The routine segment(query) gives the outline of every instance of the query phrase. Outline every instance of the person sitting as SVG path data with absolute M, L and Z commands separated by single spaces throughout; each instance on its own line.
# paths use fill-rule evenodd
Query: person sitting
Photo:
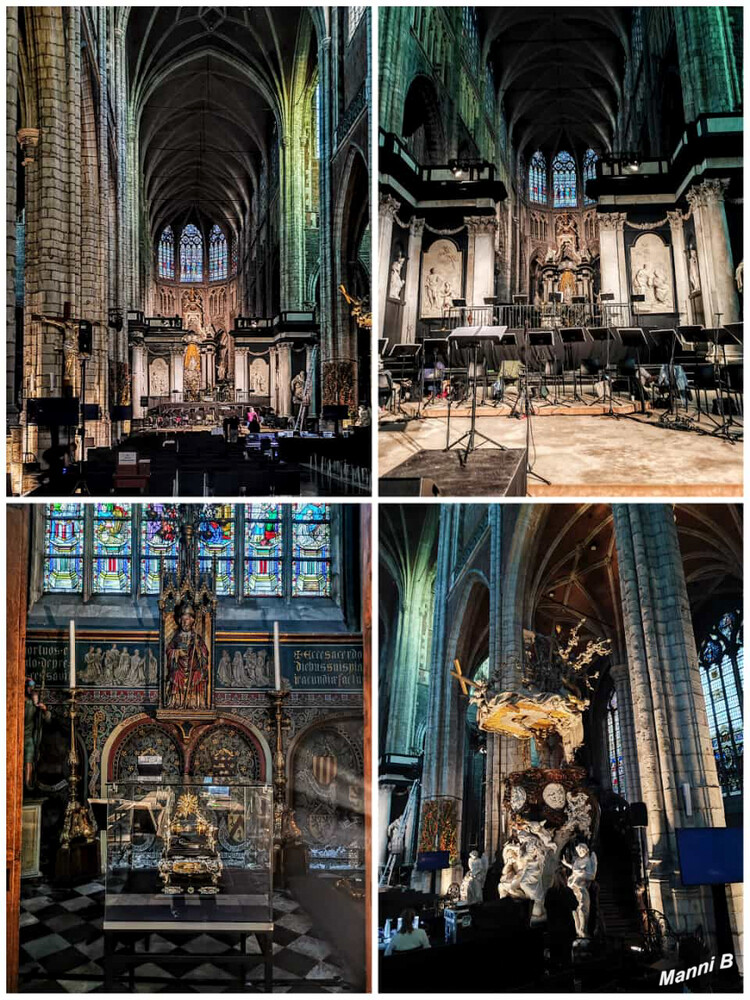
M 391 938 L 385 950 L 385 957 L 398 953 L 431 948 L 429 939 L 424 929 L 414 926 L 416 915 L 414 909 L 405 909 L 401 915 L 401 925 L 398 931 Z

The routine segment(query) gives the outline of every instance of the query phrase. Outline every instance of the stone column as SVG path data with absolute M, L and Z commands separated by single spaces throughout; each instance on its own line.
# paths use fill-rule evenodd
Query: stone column
M 394 219 L 401 205 L 396 199 L 389 195 L 381 195 L 379 206 L 379 286 L 377 327 L 380 337 L 385 336 L 384 329 L 385 311 L 390 275 L 390 260 Z
M 378 788 L 378 865 L 385 866 L 388 857 L 387 850 L 387 830 L 390 820 L 391 804 L 395 782 L 389 781 L 387 775 L 380 778 Z
M 278 356 L 279 360 L 278 373 L 279 407 L 279 415 L 287 417 L 292 415 L 292 397 L 291 388 L 292 370 L 291 343 L 282 341 L 278 346 Z
M 497 227 L 496 218 L 487 216 L 473 216 L 465 219 L 469 235 L 469 247 L 468 264 L 470 280 L 467 280 L 468 305 L 480 306 L 484 305 L 484 298 L 494 296 L 495 235 Z
M 621 748 L 626 789 L 626 797 L 629 802 L 641 801 L 641 789 L 638 765 L 638 748 L 633 716 L 632 697 L 627 663 L 619 663 L 611 666 L 610 673 L 617 696 L 618 715 L 622 742 Z
M 181 348 L 173 348 L 171 355 L 172 370 L 171 373 L 171 397 L 174 401 L 175 397 L 174 393 L 182 395 L 184 388 L 183 378 L 184 372 L 184 354 Z
M 145 341 L 142 335 L 131 334 L 132 368 L 132 384 L 131 395 L 133 411 L 133 419 L 142 419 L 145 414 L 141 402 L 141 396 L 147 396 L 146 353 Z
M 418 314 L 419 285 L 420 279 L 422 242 L 425 220 L 414 217 L 410 222 L 406 267 L 407 272 L 404 293 L 404 304 L 401 337 L 401 343 L 415 343 Z
M 206 389 L 212 389 L 215 385 L 215 349 L 212 345 L 206 346 L 205 355 L 205 385 Z
M 624 229 L 626 213 L 597 214 L 599 229 L 600 248 L 601 292 L 615 294 L 614 303 L 629 303 L 629 287 L 627 279 L 627 269 L 625 260 Z
M 308 417 L 317 417 L 316 400 L 317 372 L 313 363 L 313 358 L 314 346 L 307 343 L 305 351 L 305 363 L 306 379 L 310 380 L 311 390 L 308 411 Z
M 690 290 L 687 261 L 687 254 L 684 236 L 684 225 L 681 210 L 666 211 L 670 227 L 675 274 L 677 310 L 679 314 L 679 325 L 691 323 L 690 306 Z
M 734 276 L 734 269 L 724 204 L 724 198 L 730 182 L 726 179 L 711 179 L 701 183 L 688 192 L 687 198 L 693 210 L 697 242 L 705 320 L 707 326 L 737 322 L 740 317 L 739 305 Z
M 649 866 L 653 907 L 664 912 L 673 926 L 682 926 L 683 922 L 700 923 L 713 934 L 714 922 L 710 892 L 685 892 L 680 884 L 675 830 L 685 827 L 721 827 L 725 826 L 723 803 L 710 736 L 681 554 L 671 505 L 664 504 L 614 504 L 613 509 L 624 626 L 629 667 L 641 789 L 648 811 Z
M 246 392 L 247 388 L 247 349 L 235 347 L 234 362 L 234 386 L 236 394 Z

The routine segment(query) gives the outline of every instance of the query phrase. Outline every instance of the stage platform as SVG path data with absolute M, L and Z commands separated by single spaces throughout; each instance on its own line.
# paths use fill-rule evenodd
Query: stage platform
M 404 480 L 404 492 L 399 495 L 426 495 L 415 491 L 415 485 L 419 480 L 435 483 L 438 491 L 427 495 L 446 496 L 505 496 L 522 497 L 526 495 L 526 450 L 518 448 L 503 450 L 484 446 L 471 453 L 463 464 L 464 454 L 457 448 L 450 451 L 438 450 L 427 450 L 414 455 L 381 478 L 381 495 L 398 496 L 398 480 Z M 384 478 L 388 480 L 384 490 Z
M 529 496 L 583 498 L 622 497 L 741 497 L 743 493 L 743 445 L 688 431 L 671 430 L 659 424 L 659 413 L 644 416 L 637 414 L 616 419 L 605 416 L 554 416 L 532 420 L 529 457 L 534 471 L 551 482 L 548 486 L 529 476 L 527 489 Z M 438 418 L 409 422 L 403 431 L 378 434 L 380 478 L 388 477 L 411 457 L 445 448 L 446 419 Z M 480 431 L 508 448 L 525 448 L 527 419 L 516 420 L 499 413 L 478 423 Z M 450 436 L 453 441 L 469 429 L 469 418 L 451 416 Z M 483 447 L 474 456 L 482 462 L 492 449 Z

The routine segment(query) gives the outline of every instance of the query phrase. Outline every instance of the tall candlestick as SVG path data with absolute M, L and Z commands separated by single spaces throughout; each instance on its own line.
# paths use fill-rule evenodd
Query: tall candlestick
M 281 672 L 280 651 L 279 628 L 278 621 L 274 621 L 274 670 L 275 690 L 281 690 Z
M 75 689 L 76 685 L 75 649 L 75 624 L 74 620 L 70 620 L 69 631 L 69 647 L 70 658 L 69 681 L 71 689 Z

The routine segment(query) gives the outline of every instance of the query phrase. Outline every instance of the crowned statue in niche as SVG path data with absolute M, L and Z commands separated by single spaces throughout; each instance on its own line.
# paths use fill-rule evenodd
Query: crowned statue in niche
M 158 717 L 184 720 L 214 718 L 213 689 L 214 631 L 217 600 L 212 589 L 210 577 L 200 573 L 195 552 L 197 541 L 196 527 L 189 512 L 181 528 L 181 542 L 178 574 L 164 577 L 159 602 L 161 621 L 161 654 Z

